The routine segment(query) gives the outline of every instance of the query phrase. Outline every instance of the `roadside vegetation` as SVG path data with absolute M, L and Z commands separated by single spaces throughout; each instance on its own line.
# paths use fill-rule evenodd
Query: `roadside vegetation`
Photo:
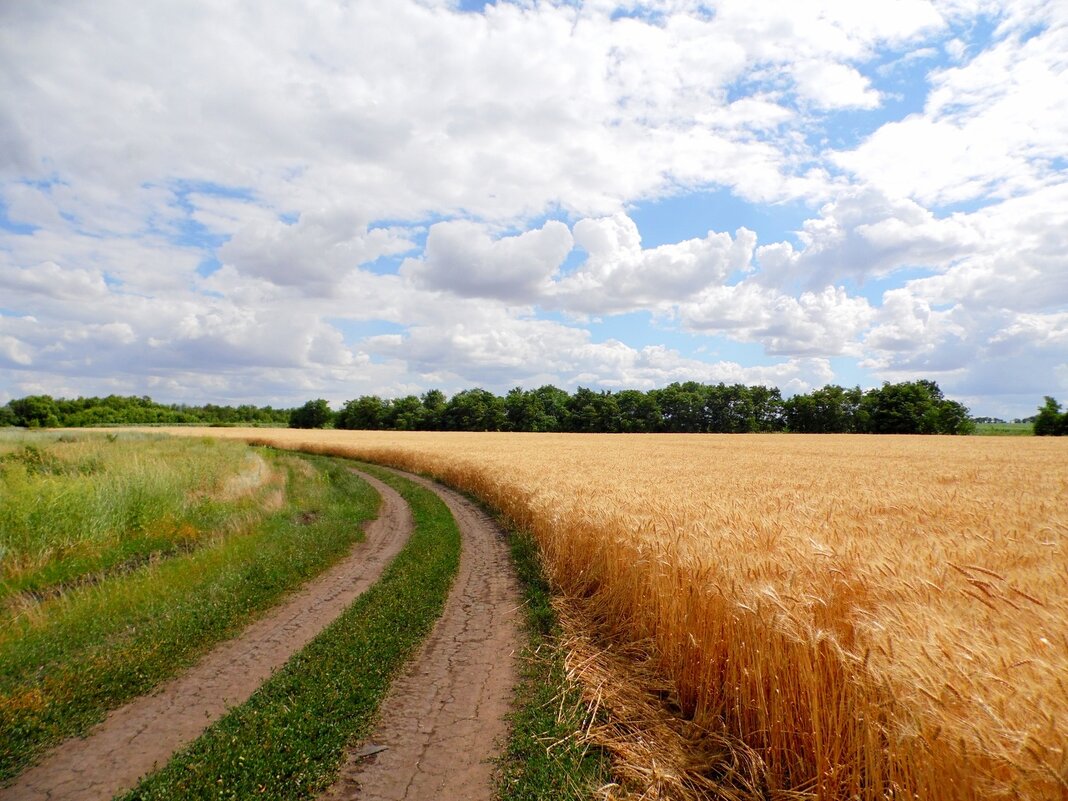
M 243 704 L 212 725 L 203 735 L 123 798 L 127 801 L 154 799 L 309 799 L 329 784 L 335 774 L 346 745 L 372 733 L 376 712 L 394 676 L 428 633 L 441 612 L 459 564 L 460 534 L 447 506 L 433 493 L 380 467 L 359 466 L 396 489 L 411 507 L 415 528 L 407 544 L 378 581 Z
M 4 548 L 2 596 L 0 603 L 0 782 L 14 776 L 48 746 L 87 729 L 108 711 L 182 670 L 213 645 L 277 602 L 282 594 L 337 561 L 362 534 L 360 523 L 374 517 L 379 497 L 339 462 L 203 440 L 171 440 L 136 435 L 68 437 L 45 435 L 3 439 L 0 449 L 0 540 Z
M 580 689 L 567 675 L 561 628 L 551 602 L 551 589 L 543 570 L 536 542 L 531 535 L 512 529 L 509 534 L 510 553 L 523 592 L 527 641 L 520 655 L 521 682 L 517 688 L 510 736 L 499 762 L 498 797 L 510 801 L 585 801 L 611 780 L 611 767 L 607 754 L 585 742 L 582 733 L 590 724 L 591 711 L 582 698 Z
M 145 561 L 196 549 L 208 538 L 254 525 L 270 506 L 281 503 L 286 475 L 241 444 L 129 434 L 107 438 L 101 435 L 0 433 L 0 601 L 18 593 L 29 593 L 34 601 L 82 583 L 97 583 L 106 574 L 134 569 Z

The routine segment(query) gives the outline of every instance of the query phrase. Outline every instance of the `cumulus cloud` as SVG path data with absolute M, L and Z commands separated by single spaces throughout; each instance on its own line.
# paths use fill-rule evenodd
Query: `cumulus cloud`
M 12 293 L 16 292 L 42 296 L 47 298 L 86 301 L 104 296 L 108 291 L 102 275 L 98 272 L 75 268 L 65 269 L 50 260 L 27 268 L 21 268 L 0 264 L 0 286 Z
M 0 365 L 24 367 L 29 366 L 32 362 L 32 356 L 29 349 L 26 345 L 14 337 L 7 335 L 0 335 Z
M 549 220 L 541 228 L 516 235 L 493 239 L 485 226 L 471 221 L 449 221 L 430 226 L 423 258 L 406 260 L 399 273 L 421 287 L 438 290 L 447 290 L 465 297 L 495 298 L 504 301 L 525 303 L 545 293 L 552 277 L 571 250 L 573 243 L 571 232 L 563 222 Z
M 718 287 L 705 293 L 694 302 L 681 306 L 680 313 L 682 322 L 689 330 L 729 334 L 744 341 L 760 342 L 770 354 L 797 356 L 860 355 L 859 337 L 875 319 L 875 312 L 866 299 L 851 296 L 841 287 L 827 287 L 819 292 L 804 292 L 797 298 L 753 283 L 743 283 L 738 285 Z
M 856 69 L 840 63 L 816 62 L 803 62 L 794 66 L 793 73 L 799 92 L 817 108 L 822 109 L 849 108 L 874 108 L 880 104 L 880 93 L 872 88 L 869 80 L 859 73 Z
M 873 187 L 859 187 L 843 193 L 820 209 L 820 216 L 806 220 L 797 235 L 802 249 L 797 252 L 789 242 L 763 246 L 758 252 L 763 280 L 770 283 L 798 280 L 812 287 L 849 278 L 856 280 L 885 276 L 903 268 L 920 266 L 932 270 L 941 270 L 980 247 L 984 238 L 980 227 L 964 215 L 957 214 L 938 219 L 931 211 L 908 199 L 893 200 Z
M 575 244 L 588 254 L 581 265 L 554 285 L 551 292 L 551 304 L 573 312 L 597 314 L 663 308 L 688 299 L 708 286 L 721 283 L 731 274 L 749 269 L 756 237 L 752 231 L 740 228 L 733 239 L 729 234 L 709 231 L 704 239 L 692 239 L 647 249 L 642 249 L 640 233 L 634 221 L 622 213 L 611 217 L 580 220 L 574 227 Z
M 500 392 L 515 384 L 530 386 L 551 382 L 570 388 L 580 385 L 613 388 L 650 388 L 676 381 L 694 380 L 771 384 L 797 390 L 825 383 L 833 374 L 826 359 L 790 359 L 775 364 L 748 367 L 729 361 L 709 362 L 682 355 L 678 351 L 661 346 L 633 347 L 615 339 L 597 342 L 582 328 L 545 320 L 517 317 L 492 308 L 470 309 L 466 320 L 414 326 L 406 333 L 376 337 L 370 343 L 370 351 L 386 358 L 407 359 L 420 374 L 448 385 L 470 386 L 476 383 Z
M 382 256 L 402 253 L 412 250 L 414 246 L 403 229 L 387 227 L 368 228 L 364 222 L 349 213 L 337 211 L 329 213 L 314 212 L 302 215 L 296 223 L 289 224 L 276 220 L 261 220 L 248 223 L 242 227 L 218 250 L 219 258 L 245 275 L 262 278 L 278 285 L 299 287 L 311 293 L 328 293 L 351 276 L 353 270 Z

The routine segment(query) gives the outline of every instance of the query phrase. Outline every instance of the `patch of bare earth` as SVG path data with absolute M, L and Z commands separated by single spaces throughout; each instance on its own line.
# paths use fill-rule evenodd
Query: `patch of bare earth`
M 348 755 L 337 782 L 323 796 L 324 801 L 359 799 L 365 801 L 441 799 L 479 801 L 493 798 L 493 759 L 507 734 L 506 718 L 517 678 L 515 659 L 519 647 L 518 614 L 520 598 L 503 533 L 483 511 L 459 494 L 427 480 L 403 474 L 438 494 L 450 509 L 462 532 L 463 549 L 457 578 L 442 615 L 423 647 L 393 686 L 381 710 L 381 724 L 370 740 L 356 745 Z
M 244 702 L 260 685 L 374 583 L 403 546 L 413 528 L 409 506 L 393 489 L 370 477 L 363 476 L 383 498 L 379 516 L 367 526 L 365 539 L 343 560 L 307 584 L 247 628 L 239 637 L 219 645 L 187 672 L 153 692 L 113 711 L 83 738 L 67 740 L 0 792 L 1 801 L 59 800 L 102 801 L 131 788 L 144 776 L 165 763 L 175 751 L 192 741 L 230 708 Z

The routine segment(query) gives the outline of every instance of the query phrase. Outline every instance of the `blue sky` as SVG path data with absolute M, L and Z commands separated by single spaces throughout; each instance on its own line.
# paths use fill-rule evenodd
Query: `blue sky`
M 979 415 L 1031 415 L 1046 393 L 1068 400 L 1068 74 L 1068 7 L 1039 0 L 896 0 L 867 5 L 830 0 L 512 2 L 424 0 L 317 1 L 258 14 L 235 4 L 104 0 L 75 12 L 64 4 L 5 4 L 0 17 L 0 401 L 28 394 L 147 394 L 164 401 L 293 404 L 318 396 L 339 403 L 359 395 L 540 385 L 649 388 L 686 380 L 767 383 L 791 393 L 820 386 L 931 378 Z

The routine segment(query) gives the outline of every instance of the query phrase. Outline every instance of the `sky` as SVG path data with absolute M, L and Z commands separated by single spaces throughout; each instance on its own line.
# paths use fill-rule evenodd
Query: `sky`
M 634 1 L 316 0 L 276 4 L 214 0 L 107 0 L 37 3 L 0 0 L 0 403 L 27 395 L 146 394 L 165 402 L 295 405 L 320 396 L 337 405 L 357 396 L 541 386 L 648 389 L 683 380 L 774 385 L 788 395 L 832 383 L 865 387 L 925 377 L 978 414 L 1010 418 L 1032 414 L 1047 393 L 1068 402 L 1068 8 L 1064 0 L 812 0 Z

